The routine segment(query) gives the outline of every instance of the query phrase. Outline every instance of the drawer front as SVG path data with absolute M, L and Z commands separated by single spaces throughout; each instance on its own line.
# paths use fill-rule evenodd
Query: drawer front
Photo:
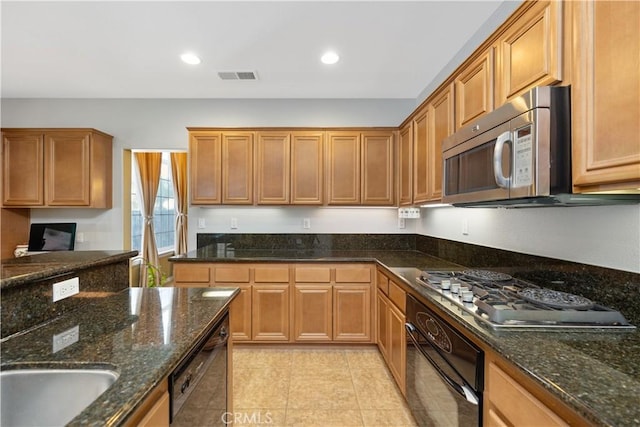
M 300 282 L 313 283 L 330 283 L 330 268 L 326 267 L 299 267 L 295 269 L 295 282 L 302 283 Z
M 250 279 L 249 267 L 245 266 L 238 266 L 236 267 L 216 267 L 214 271 L 215 282 L 220 283 L 222 282 L 227 283 L 248 283 Z
M 371 283 L 371 268 L 366 266 L 360 266 L 356 267 L 336 267 L 336 283 Z
M 389 280 L 389 297 L 392 302 L 401 310 L 403 314 L 406 313 L 406 293 L 401 287 L 391 280 Z
M 386 295 L 390 294 L 389 293 L 389 280 L 386 275 L 379 271 L 377 271 L 376 275 L 377 287 Z
M 175 282 L 180 283 L 184 282 L 187 283 L 203 283 L 207 284 L 210 283 L 210 267 L 194 264 L 189 265 L 183 264 L 178 264 L 174 265 L 174 278 Z
M 289 283 L 289 266 L 282 266 L 280 267 L 256 267 L 254 270 L 254 283 Z

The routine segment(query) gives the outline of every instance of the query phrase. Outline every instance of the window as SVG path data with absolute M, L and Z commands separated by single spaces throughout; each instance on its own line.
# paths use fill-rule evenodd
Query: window
M 161 170 L 159 186 L 154 208 L 154 232 L 159 253 L 170 251 L 174 249 L 175 235 L 175 201 L 171 169 L 170 152 L 163 152 L 162 157 Z M 131 247 L 135 250 L 141 251 L 142 247 L 142 241 L 143 219 L 141 211 L 140 201 L 138 197 L 138 174 L 134 162 L 132 162 L 131 209 L 131 240 Z

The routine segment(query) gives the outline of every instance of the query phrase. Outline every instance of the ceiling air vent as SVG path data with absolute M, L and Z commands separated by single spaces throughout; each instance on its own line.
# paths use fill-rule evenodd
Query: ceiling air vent
M 218 76 L 223 80 L 257 80 L 257 74 L 252 71 L 237 71 L 239 72 L 231 71 L 227 71 L 223 72 L 218 72 Z

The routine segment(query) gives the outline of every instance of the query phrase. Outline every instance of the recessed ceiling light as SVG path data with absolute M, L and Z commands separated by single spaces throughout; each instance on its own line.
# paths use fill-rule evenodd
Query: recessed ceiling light
M 322 63 L 329 65 L 330 65 L 334 64 L 338 62 L 340 58 L 338 54 L 332 51 L 327 51 L 329 52 L 324 53 L 321 58 Z
M 201 63 L 201 62 L 200 58 L 196 55 L 192 53 L 188 52 L 189 53 L 185 53 L 180 56 L 181 60 L 186 63 L 192 65 L 196 65 Z

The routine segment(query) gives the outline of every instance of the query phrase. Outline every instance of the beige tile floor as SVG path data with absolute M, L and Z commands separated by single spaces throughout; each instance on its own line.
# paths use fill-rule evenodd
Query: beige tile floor
M 234 346 L 233 363 L 233 410 L 238 422 L 233 425 L 298 426 L 416 426 L 415 422 L 403 398 L 377 349 L 373 347 L 315 347 L 311 346 L 281 347 L 249 346 Z

